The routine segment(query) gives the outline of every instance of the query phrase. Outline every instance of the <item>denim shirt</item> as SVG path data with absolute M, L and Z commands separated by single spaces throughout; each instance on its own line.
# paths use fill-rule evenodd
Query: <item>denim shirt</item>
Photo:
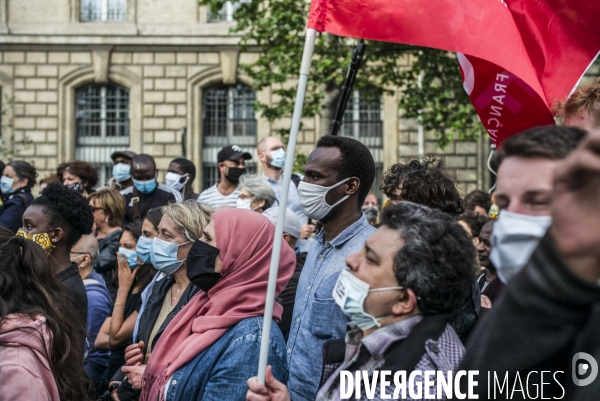
M 247 382 L 249 378 L 257 375 L 260 350 L 263 316 L 244 319 L 208 348 L 203 351 L 191 361 L 175 372 L 169 380 L 166 401 L 245 401 L 248 388 Z M 283 383 L 287 383 L 287 369 L 285 355 L 285 342 L 282 334 L 276 323 L 271 325 L 271 330 L 269 354 L 267 363 L 272 366 L 272 371 L 275 378 Z
M 349 319 L 341 310 L 333 299 L 332 294 L 340 272 L 345 266 L 345 258 L 363 248 L 366 240 L 376 229 L 369 225 L 364 213 L 359 220 L 348 227 L 330 242 L 324 242 L 324 232 L 319 233 L 311 245 L 298 285 L 291 328 L 287 346 L 287 358 L 290 374 L 288 386 L 292 401 L 313 401 L 317 392 L 322 368 L 322 345 L 329 340 L 344 337 Z

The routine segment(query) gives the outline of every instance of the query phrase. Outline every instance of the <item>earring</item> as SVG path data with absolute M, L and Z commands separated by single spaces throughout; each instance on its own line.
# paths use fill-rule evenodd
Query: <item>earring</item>
M 108 223 L 109 219 L 107 218 L 106 217 L 105 222 Z

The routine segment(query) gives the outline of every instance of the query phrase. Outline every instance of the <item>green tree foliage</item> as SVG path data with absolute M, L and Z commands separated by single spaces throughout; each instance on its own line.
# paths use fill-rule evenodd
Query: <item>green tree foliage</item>
M 355 87 L 372 99 L 400 89 L 399 105 L 407 119 L 420 117 L 424 128 L 437 133 L 439 145 L 443 147 L 454 139 L 465 140 L 477 138 L 484 130 L 463 88 L 455 55 L 441 51 L 397 44 L 369 41 L 363 64 L 356 79 Z M 270 87 L 275 100 L 273 104 L 256 103 L 256 107 L 270 122 L 292 114 L 296 92 L 295 79 L 298 75 L 304 43 L 304 35 L 310 3 L 303 0 L 278 0 L 267 2 L 259 0 L 245 0 L 237 4 L 234 15 L 235 23 L 230 32 L 240 36 L 241 51 L 255 50 L 261 54 L 257 61 L 251 64 L 243 64 L 239 67 L 252 79 L 255 91 Z M 319 32 L 317 38 L 303 111 L 304 116 L 321 115 L 321 135 L 328 133 L 339 102 L 340 92 L 356 40 Z M 213 10 L 221 10 L 227 0 L 200 0 L 200 4 L 207 5 Z M 422 85 L 418 85 L 418 75 L 422 74 Z

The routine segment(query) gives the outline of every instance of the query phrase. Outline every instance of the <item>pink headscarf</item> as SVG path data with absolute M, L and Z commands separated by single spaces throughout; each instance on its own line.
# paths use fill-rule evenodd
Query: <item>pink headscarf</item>
M 143 376 L 141 401 L 163 400 L 164 395 L 163 388 L 168 378 L 223 336 L 228 330 L 246 318 L 263 316 L 275 227 L 267 218 L 256 212 L 240 209 L 231 209 L 214 214 L 214 221 L 216 241 L 223 263 L 221 269 L 221 280 L 207 293 L 199 291 L 177 315 L 168 326 L 157 343 L 147 365 Z M 280 294 L 291 277 L 295 268 L 295 252 L 284 242 L 282 246 L 275 297 Z M 279 322 L 283 310 L 282 306 L 275 303 L 272 318 Z

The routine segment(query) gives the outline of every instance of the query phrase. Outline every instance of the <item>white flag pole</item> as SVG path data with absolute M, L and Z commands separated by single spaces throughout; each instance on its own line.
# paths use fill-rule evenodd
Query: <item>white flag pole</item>
M 316 30 L 307 28 L 303 54 L 301 63 L 299 80 L 287 151 L 287 156 L 284 171 L 279 203 L 279 208 L 275 231 L 266 298 L 258 372 L 258 378 L 261 384 L 264 384 L 269 350 L 269 344 L 276 285 L 283 234 L 283 227 L 294 161 L 297 138 L 299 130 L 306 88 L 316 37 Z

